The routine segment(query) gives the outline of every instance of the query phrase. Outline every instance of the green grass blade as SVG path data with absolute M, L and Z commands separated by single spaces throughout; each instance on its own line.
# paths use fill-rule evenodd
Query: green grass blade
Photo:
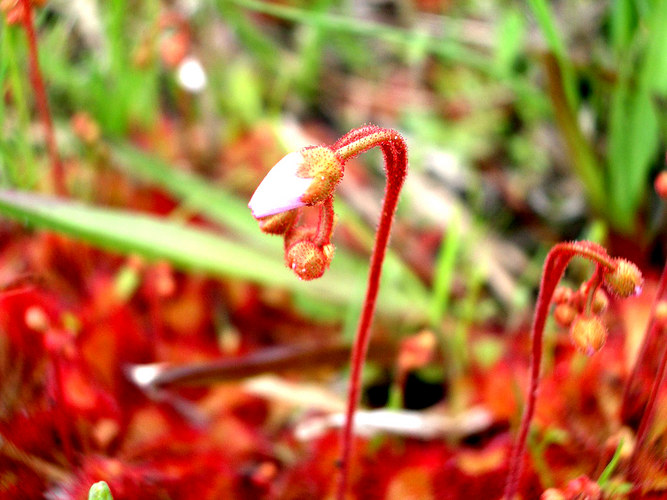
M 664 96 L 667 94 L 667 0 L 660 0 L 654 4 L 649 21 L 650 25 L 650 37 L 640 79 L 640 86 L 648 88 Z
M 555 55 L 561 70 L 561 73 L 568 104 L 575 110 L 578 105 L 578 100 L 574 70 L 567 51 L 566 45 L 559 34 L 559 30 L 555 23 L 555 17 L 550 8 L 547 0 L 529 0 L 528 3 L 536 19 L 550 51 Z
M 317 26 L 334 32 L 345 33 L 349 35 L 368 36 L 391 44 L 409 47 L 413 45 L 415 36 L 421 36 L 419 32 L 404 30 L 381 24 L 360 20 L 346 16 L 329 13 L 303 9 L 255 0 L 232 0 L 232 2 L 244 8 L 302 24 Z M 430 36 L 425 38 L 424 43 L 429 52 L 451 60 L 464 63 L 468 66 L 487 73 L 492 70 L 488 56 L 469 49 L 457 41 Z
M 631 232 L 637 211 L 646 187 L 646 179 L 653 159 L 659 146 L 659 122 L 650 95 L 645 89 L 631 89 L 626 82 L 621 82 L 612 99 L 610 122 L 609 166 L 610 210 L 611 222 L 617 229 Z
M 436 263 L 432 296 L 429 313 L 429 319 L 432 327 L 437 328 L 448 308 L 451 286 L 454 276 L 454 270 L 459 249 L 461 245 L 460 220 L 460 214 L 458 210 L 454 210 L 447 231 L 439 252 Z
M 129 175 L 162 187 L 179 199 L 187 208 L 205 215 L 212 221 L 222 225 L 249 241 L 273 247 L 277 250 L 282 247 L 278 239 L 269 238 L 259 231 L 257 224 L 245 202 L 228 192 L 221 186 L 217 186 L 203 179 L 177 169 L 160 159 L 133 147 L 122 144 L 117 144 L 112 147 L 112 157 L 114 165 L 120 168 Z
M 11 190 L 0 190 L 0 213 L 36 227 L 55 231 L 87 242 L 99 247 L 122 253 L 136 253 L 148 259 L 166 259 L 180 269 L 203 272 L 217 277 L 242 279 L 270 286 L 279 286 L 300 294 L 341 305 L 349 303 L 349 288 L 365 280 L 365 273 L 360 273 L 358 268 L 347 269 L 335 259 L 331 269 L 323 278 L 310 282 L 298 281 L 282 262 L 282 252 L 278 254 L 262 252 L 209 231 L 176 223 L 167 219 L 127 211 L 93 207 L 76 202 Z M 393 285 L 391 276 L 384 280 L 387 286 L 379 293 L 378 310 L 392 316 L 407 316 L 418 319 L 423 316 L 425 307 L 420 307 L 420 297 Z
M 623 438 L 621 438 L 615 451 L 610 461 L 605 468 L 601 474 L 597 482 L 600 487 L 604 488 L 607 484 L 617 466 L 620 459 L 622 449 L 624 442 Z
M 611 5 L 610 28 L 611 44 L 618 54 L 628 47 L 632 39 L 632 34 L 636 25 L 636 16 L 634 15 L 633 0 L 614 0 Z

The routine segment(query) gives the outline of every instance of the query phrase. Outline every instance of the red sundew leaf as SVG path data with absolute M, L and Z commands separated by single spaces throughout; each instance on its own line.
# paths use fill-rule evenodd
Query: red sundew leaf
M 406 467 L 397 472 L 392 479 L 383 498 L 387 500 L 403 500 L 407 498 L 413 498 L 423 500 L 434 500 L 434 490 L 432 482 L 432 475 L 423 467 L 416 466 L 414 467 Z
M 52 458 L 54 454 L 60 448 L 57 442 L 54 420 L 54 408 L 43 401 L 39 407 L 34 405 L 14 414 L 8 419 L 3 419 L 0 423 L 0 431 L 4 437 L 19 449 L 38 457 L 48 460 Z
M 147 333 L 141 326 L 140 320 L 134 312 L 125 304 L 119 304 L 114 307 L 98 309 L 98 304 L 93 297 L 92 302 L 84 306 L 80 314 L 81 329 L 77 339 L 77 344 L 86 365 L 102 385 L 118 397 L 125 396 L 132 397 L 136 395 L 133 385 L 126 378 L 123 371 L 123 366 L 127 364 L 152 362 L 154 358 L 154 347 L 151 343 Z M 121 399 L 121 404 L 128 402 Z
M 0 497 L 4 500 L 19 500 L 42 499 L 46 484 L 44 478 L 35 472 L 22 465 L 0 457 Z
M 53 233 L 45 232 L 39 232 L 28 244 L 26 250 L 26 257 L 32 271 L 44 279 L 53 290 L 58 290 L 58 294 L 67 294 L 77 298 L 86 288 L 88 277 L 93 275 L 95 266 L 100 266 L 100 261 L 95 259 L 95 252 L 87 245 Z
M 225 384 L 225 385 L 214 387 L 209 390 L 206 396 L 199 401 L 198 406 L 209 418 L 214 419 L 222 415 L 232 415 L 250 427 L 256 428 L 264 426 L 271 410 L 268 402 L 264 399 L 248 393 L 244 388 L 239 385 Z
M 96 421 L 103 418 L 116 420 L 119 416 L 120 410 L 111 395 L 101 389 L 84 367 L 73 363 L 69 363 L 64 365 L 61 372 L 64 399 L 61 403 L 65 406 L 72 419 L 85 419 Z
M 479 450 L 471 450 L 459 449 L 455 456 L 448 460 L 434 478 L 437 498 L 469 500 L 479 498 L 501 498 L 505 484 L 511 447 L 509 436 L 506 435 L 495 440 L 483 449 Z M 525 467 L 523 473 L 521 481 L 522 486 L 521 493 L 523 498 L 538 498 L 541 488 L 537 479 L 530 467 Z
M 511 390 L 507 390 L 516 384 L 516 379 L 519 374 L 511 368 L 507 361 L 502 360 L 497 363 L 487 372 L 477 374 L 476 381 L 481 401 L 488 410 L 500 421 L 509 421 L 517 414 L 518 406 L 515 393 Z M 527 376 L 524 372 L 523 380 L 527 385 Z
M 0 387 L 3 394 L 13 389 L 4 385 L 13 380 L 17 381 L 15 390 L 26 384 L 34 386 L 34 373 L 38 366 L 43 365 L 47 359 L 42 330 L 57 322 L 58 315 L 58 308 L 56 302 L 46 294 L 32 288 L 26 288 L 0 292 L 0 335 L 5 336 L 0 341 Z
M 339 436 L 338 432 L 333 431 L 326 434 L 321 438 L 307 444 L 305 450 L 301 450 L 297 463 L 279 475 L 277 482 L 277 498 L 288 500 L 295 500 L 315 498 L 327 498 L 327 494 L 332 494 L 335 486 L 335 478 L 333 473 L 339 456 Z M 351 476 L 353 480 L 359 475 L 355 462 L 351 468 Z M 354 455 L 358 457 L 362 447 L 358 443 Z
M 372 498 L 397 500 L 401 498 L 424 498 L 425 500 L 439 498 L 436 494 L 435 478 L 441 471 L 443 464 L 451 457 L 451 453 L 444 443 L 438 440 L 424 442 L 410 439 L 386 439 L 380 448 L 374 451 L 366 450 L 366 454 L 360 464 L 360 476 L 353 484 L 353 490 L 359 498 Z M 420 484 L 409 484 L 418 480 Z
M 193 339 L 199 337 L 204 333 L 208 333 L 211 339 L 215 337 L 211 334 L 214 333 L 211 302 L 209 298 L 211 294 L 211 284 L 207 280 L 192 278 L 184 279 L 174 297 L 164 302 L 162 306 L 162 320 L 166 329 L 174 336 L 186 339 Z

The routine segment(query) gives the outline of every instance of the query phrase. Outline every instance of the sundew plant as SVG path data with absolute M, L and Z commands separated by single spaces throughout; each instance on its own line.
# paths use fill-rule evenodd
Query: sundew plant
M 667 369 L 666 174 L 667 2 L 449 2 L 434 0 L 372 2 L 239 0 L 115 1 L 0 0 L 0 498 L 127 499 L 541 499 L 546 500 L 663 498 L 667 493 Z

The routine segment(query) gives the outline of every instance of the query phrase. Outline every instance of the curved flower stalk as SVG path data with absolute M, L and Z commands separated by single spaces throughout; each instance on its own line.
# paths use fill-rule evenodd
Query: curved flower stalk
M 393 130 L 368 125 L 351 131 L 331 146 L 313 146 L 287 155 L 268 173 L 249 202 L 249 207 L 265 233 L 284 235 L 286 263 L 300 279 L 309 280 L 320 277 L 329 266 L 334 252 L 331 238 L 334 226 L 333 195 L 337 185 L 343 177 L 345 164 L 351 158 L 374 147 L 380 147 L 384 157 L 387 182 L 380 219 L 370 263 L 367 289 L 351 357 L 351 370 L 346 415 L 341 437 L 341 454 L 337 498 L 343 500 L 347 489 L 353 436 L 353 420 L 360 394 L 362 369 L 369 343 L 371 322 L 374 314 L 383 261 L 399 196 L 407 171 L 407 146 L 401 135 Z M 317 226 L 298 225 L 301 208 L 315 205 L 321 210 Z
M 579 350 L 588 355 L 592 355 L 603 346 L 606 336 L 606 330 L 598 316 L 604 306 L 605 299 L 599 293 L 602 285 L 612 294 L 621 297 L 628 297 L 640 293 L 643 282 L 643 278 L 638 268 L 632 263 L 623 259 L 610 257 L 601 245 L 585 241 L 558 243 L 550 251 L 545 261 L 532 327 L 532 348 L 530 374 L 530 386 L 517 438 L 510 457 L 508 475 L 504 495 L 505 500 L 513 500 L 519 487 L 528 432 L 534 413 L 538 389 L 544 327 L 552 301 L 557 304 L 555 314 L 558 322 L 563 325 L 569 325 L 571 340 Z M 557 286 L 571 259 L 577 255 L 587 259 L 595 264 L 595 269 L 591 278 L 575 293 Z

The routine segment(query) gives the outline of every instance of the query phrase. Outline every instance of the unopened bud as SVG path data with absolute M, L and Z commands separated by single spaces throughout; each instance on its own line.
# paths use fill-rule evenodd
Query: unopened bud
M 287 248 L 285 256 L 287 266 L 292 269 L 299 278 L 303 280 L 312 280 L 321 277 L 329 266 L 333 252 L 333 244 L 328 244 L 323 247 L 319 247 L 309 240 L 301 240 L 294 243 Z
M 571 289 L 564 286 L 558 286 L 555 291 L 553 297 L 553 302 L 557 304 L 561 304 L 570 302 L 574 293 Z
M 569 304 L 562 303 L 564 304 L 558 304 L 554 310 L 554 318 L 557 324 L 562 327 L 565 328 L 569 327 L 572 323 L 577 314 L 577 310 Z
M 641 272 L 636 265 L 631 262 L 624 259 L 615 259 L 616 265 L 615 270 L 606 272 L 604 276 L 604 281 L 606 289 L 611 293 L 620 297 L 626 298 L 631 296 L 640 294 L 643 286 L 643 277 Z
M 599 314 L 603 312 L 607 309 L 609 302 L 607 295 L 602 289 L 597 289 L 593 298 L 592 304 L 591 305 L 591 309 L 594 314 Z
M 259 223 L 260 229 L 264 232 L 270 234 L 283 234 L 292 226 L 296 219 L 298 210 L 294 209 L 288 211 L 260 218 Z
M 607 332 L 605 327 L 597 316 L 583 316 L 579 315 L 573 322 L 570 332 L 570 336 L 573 343 L 578 350 L 587 355 L 590 356 L 601 349 L 605 342 L 607 337 Z

